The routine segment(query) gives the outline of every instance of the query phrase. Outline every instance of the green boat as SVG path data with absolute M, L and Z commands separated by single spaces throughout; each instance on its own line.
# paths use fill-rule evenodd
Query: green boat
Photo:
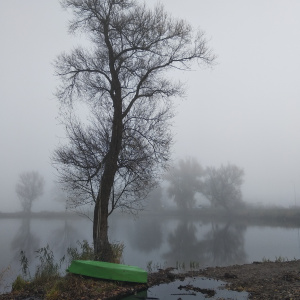
M 134 282 L 139 283 L 147 283 L 147 272 L 140 268 L 139 267 L 119 264 L 98 261 L 78 260 L 74 260 L 66 271 L 76 274 L 92 277 L 111 280 L 120 281 Z

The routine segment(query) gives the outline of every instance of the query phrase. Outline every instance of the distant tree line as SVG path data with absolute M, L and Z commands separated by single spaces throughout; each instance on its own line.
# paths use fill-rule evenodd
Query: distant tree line
M 165 191 L 168 197 L 176 204 L 177 208 L 183 211 L 187 211 L 195 208 L 197 201 L 196 195 L 199 194 L 207 200 L 208 200 L 213 208 L 222 208 L 226 210 L 231 210 L 234 208 L 240 207 L 244 205 L 241 188 L 244 181 L 244 170 L 233 164 L 222 165 L 219 167 L 202 167 L 195 158 L 187 158 L 185 159 L 180 159 L 177 164 L 172 167 L 165 173 L 164 180 L 167 185 Z M 45 182 L 43 177 L 35 170 L 30 172 L 25 172 L 20 174 L 16 187 L 16 192 L 18 196 L 24 212 L 31 212 L 33 202 L 43 195 Z M 164 197 L 163 188 L 160 186 L 150 193 L 147 198 L 148 207 L 152 210 L 157 211 L 162 207 L 162 198 Z M 143 196 L 138 200 L 140 210 L 144 209 Z M 57 185 L 54 191 L 64 193 Z M 138 201 L 128 198 L 128 203 Z M 74 204 L 77 197 L 71 198 Z M 93 189 L 91 185 L 90 191 L 93 195 Z M 119 209 L 124 210 L 121 204 Z M 65 201 L 65 197 L 59 196 Z M 74 208 L 71 204 L 68 208 Z M 87 185 L 85 189 L 90 189 Z
M 203 196 L 210 202 L 212 207 L 216 208 L 221 207 L 227 210 L 243 205 L 241 187 L 244 181 L 244 170 L 234 165 L 229 163 L 226 165 L 222 165 L 219 167 L 209 167 L 203 168 L 195 158 L 180 159 L 177 165 L 171 168 L 165 176 L 165 178 L 168 184 L 167 191 L 168 196 L 173 199 L 179 209 L 186 210 L 194 208 L 196 203 L 196 193 L 199 193 Z

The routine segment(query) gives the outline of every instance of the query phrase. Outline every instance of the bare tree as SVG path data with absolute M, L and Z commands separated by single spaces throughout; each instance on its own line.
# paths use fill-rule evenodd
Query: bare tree
M 158 167 L 165 166 L 169 156 L 170 135 L 164 131 L 168 128 L 168 120 L 171 116 L 170 109 L 170 97 L 183 95 L 182 84 L 169 81 L 165 71 L 190 69 L 193 59 L 210 65 L 215 58 L 207 47 L 207 43 L 202 32 L 194 33 L 191 27 L 185 21 L 171 19 L 160 5 L 151 10 L 133 0 L 62 0 L 62 7 L 73 10 L 74 18 L 69 25 L 72 33 L 79 31 L 86 33 L 91 43 L 90 49 L 77 48 L 69 54 L 62 54 L 56 61 L 56 71 L 63 82 L 57 92 L 57 96 L 61 103 L 71 109 L 75 100 L 84 101 L 99 117 L 97 127 L 84 127 L 78 122 L 70 124 L 66 130 L 75 130 L 74 134 L 83 138 L 87 135 L 98 150 L 86 148 L 77 153 L 74 149 L 74 157 L 81 156 L 79 161 L 65 160 L 64 155 L 70 153 L 67 147 L 58 152 L 56 161 L 61 163 L 63 169 L 62 180 L 66 179 L 66 183 L 75 183 L 64 176 L 68 173 L 68 164 L 76 176 L 87 175 L 81 183 L 84 198 L 90 191 L 94 202 L 93 235 L 95 255 L 102 260 L 110 260 L 111 252 L 107 232 L 108 226 L 109 204 L 117 201 L 116 197 L 141 193 L 150 177 L 154 181 L 156 175 L 152 175 L 156 161 Z M 100 141 L 96 135 L 90 134 L 87 128 L 101 131 Z M 98 182 L 91 190 L 92 179 Z M 90 168 L 90 160 L 94 162 L 96 167 Z M 83 141 L 82 145 L 92 145 Z M 146 151 L 148 158 L 143 157 Z
M 244 170 L 232 164 L 228 164 L 227 166 L 220 165 L 222 166 L 220 168 L 208 167 L 205 172 L 205 179 L 201 191 L 207 198 L 211 203 L 212 206 L 217 207 L 222 207 L 228 210 L 235 208 L 242 203 L 242 197 L 241 186 L 243 182 Z
M 145 110 L 135 114 L 134 122 L 126 119 L 124 123 L 122 145 L 122 150 L 117 161 L 117 169 L 109 201 L 108 215 L 118 208 L 124 211 L 134 213 L 143 208 L 142 201 L 156 184 L 160 173 L 158 166 L 164 167 L 168 159 L 171 136 L 169 131 L 166 127 L 166 122 L 170 117 L 170 111 L 157 111 L 154 107 L 150 110 Z M 101 181 L 102 172 L 108 149 L 109 141 L 109 121 L 105 122 L 102 116 L 98 111 L 94 110 L 89 120 L 89 124 L 85 125 L 76 118 L 66 118 L 65 122 L 69 144 L 59 147 L 54 153 L 52 160 L 60 175 L 61 184 L 68 193 L 67 206 L 72 209 L 81 209 L 81 214 L 84 206 L 88 205 L 95 206 Z
M 169 171 L 165 176 L 165 178 L 169 183 L 167 191 L 169 196 L 173 198 L 175 203 L 177 204 L 178 208 L 185 210 L 194 208 L 196 200 L 194 195 L 201 190 L 201 178 L 204 174 L 204 170 L 195 158 L 188 158 L 184 160 L 183 159 L 179 160 L 178 165 L 173 167 Z
M 43 195 L 44 189 L 44 183 L 45 183 L 43 178 L 38 172 L 34 171 L 30 172 L 25 172 L 21 174 L 20 174 L 18 183 L 16 185 L 16 192 L 21 202 L 24 212 L 30 212 L 32 207 L 32 202 L 36 200 L 41 196 Z

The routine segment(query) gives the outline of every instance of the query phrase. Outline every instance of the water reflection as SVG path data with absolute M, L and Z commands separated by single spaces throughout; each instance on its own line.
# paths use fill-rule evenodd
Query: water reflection
M 145 253 L 149 253 L 154 250 L 159 249 L 163 241 L 162 228 L 162 223 L 160 219 L 156 218 L 147 218 L 140 222 L 139 226 L 135 226 L 132 233 L 133 233 L 130 237 L 130 241 L 133 246 L 140 251 Z
M 183 280 L 177 280 L 173 282 L 165 284 L 161 284 L 150 288 L 146 291 L 141 292 L 136 295 L 128 296 L 130 297 L 123 298 L 123 300 L 150 299 L 155 299 L 174 300 L 176 299 L 187 300 L 191 299 L 191 296 L 197 296 L 194 298 L 204 300 L 208 298 L 213 300 L 222 299 L 233 299 L 244 300 L 248 299 L 249 294 L 246 292 L 241 292 L 233 291 L 225 289 L 225 282 L 217 280 L 200 277 L 191 278 L 188 277 Z M 192 289 L 189 291 L 182 290 L 181 286 L 185 286 L 188 288 L 196 287 L 202 289 L 201 293 L 199 290 L 196 291 Z M 208 295 L 207 291 L 213 291 L 216 293 L 213 295 Z
M 11 242 L 11 249 L 13 253 L 13 261 L 20 261 L 20 254 L 21 250 L 25 252 L 25 255 L 30 262 L 36 261 L 36 252 L 39 248 L 44 247 L 48 244 L 50 248 L 55 254 L 56 259 L 58 260 L 66 254 L 67 248 L 72 247 L 76 247 L 76 243 L 79 239 L 78 230 L 73 226 L 74 222 L 73 220 L 64 219 L 54 220 L 46 220 L 32 219 L 28 217 L 21 219 L 21 224 L 17 232 Z M 48 221 L 52 225 L 59 225 L 55 227 L 51 226 L 46 226 L 49 224 L 42 224 L 40 229 L 35 226 Z
M 185 220 L 180 222 L 175 230 L 169 234 L 168 238 L 168 242 L 170 250 L 167 253 L 163 254 L 163 258 L 170 264 L 175 265 L 179 262 L 181 263 L 198 262 L 203 262 L 203 246 L 201 241 L 197 237 L 197 229 L 194 223 Z
M 191 263 L 195 263 L 200 266 L 218 266 L 247 263 L 247 255 L 245 249 L 245 239 L 246 225 L 233 223 L 229 222 L 225 223 L 219 223 L 214 221 L 210 221 L 191 220 L 186 218 L 178 220 L 174 219 L 166 219 L 155 217 L 146 217 L 141 219 L 136 223 L 132 223 L 129 219 L 123 218 L 118 224 L 117 231 L 120 225 L 123 227 L 122 234 L 122 240 L 126 246 L 130 244 L 132 253 L 126 253 L 128 261 L 124 262 L 128 264 L 135 264 L 136 256 L 139 255 L 140 261 L 145 259 L 145 266 L 149 261 L 158 262 L 166 262 L 170 266 L 175 266 L 179 263 L 184 264 L 187 269 Z M 36 250 L 49 244 L 58 259 L 64 256 L 68 247 L 76 247 L 78 240 L 82 241 L 74 220 L 70 219 L 61 219 L 56 222 L 48 220 L 50 224 L 54 223 L 59 226 L 54 227 L 46 226 L 49 232 L 47 241 L 40 242 L 40 238 L 45 239 L 45 229 L 38 236 L 32 233 L 31 222 L 31 218 L 24 218 L 17 233 L 11 243 L 11 248 L 14 252 L 14 260 L 19 260 L 19 254 L 21 250 L 25 251 L 27 257 L 30 261 L 34 259 Z M 44 220 L 34 220 L 35 224 L 39 224 Z
M 55 252 L 58 253 L 59 257 L 62 258 L 65 254 L 66 256 L 66 252 L 69 247 L 76 247 L 76 243 L 78 240 L 78 232 L 74 226 L 72 225 L 72 221 L 71 221 L 67 219 L 62 222 L 62 226 L 59 228 L 54 230 L 52 236 L 52 240 L 50 243 L 51 245 L 55 245 Z
M 178 225 L 174 232 L 170 233 L 168 237 L 169 251 L 163 254 L 163 258 L 174 265 L 179 264 L 188 267 L 192 264 L 200 265 L 219 266 L 246 262 L 247 256 L 244 247 L 244 236 L 247 226 L 228 223 L 222 224 L 211 222 L 211 229 L 205 233 L 203 233 L 204 228 L 202 223 L 198 223 L 198 227 L 196 222 L 182 221 Z
M 243 223 L 220 221 L 207 219 L 181 218 L 170 216 L 163 218 L 151 215 L 142 215 L 136 221 L 131 217 L 116 215 L 111 221 L 110 237 L 112 241 L 119 241 L 124 243 L 125 247 L 123 260 L 125 264 L 137 265 L 145 269 L 150 261 L 155 265 L 175 267 L 177 263 L 184 264 L 186 269 L 190 267 L 190 262 L 201 268 L 207 266 L 241 264 L 257 260 L 262 260 L 264 256 L 272 260 L 280 256 L 287 257 L 291 259 L 299 257 L 298 231 L 293 229 L 278 228 L 255 226 L 248 226 Z M 77 247 L 77 241 L 88 240 L 91 244 L 91 224 L 89 220 L 82 219 L 62 218 L 52 219 L 24 218 L 22 219 L 2 219 L 2 228 L 10 228 L 11 232 L 1 232 L 1 251 L 2 255 L 0 267 L 5 267 L 13 261 L 19 266 L 19 254 L 21 250 L 25 251 L 27 257 L 30 262 L 36 261 L 36 250 L 49 244 L 54 253 L 57 260 L 65 255 L 68 247 Z
M 147 269 L 148 263 L 152 261 L 153 271 L 157 267 L 175 267 L 177 262 L 181 264 L 185 263 L 186 270 L 190 267 L 190 262 L 195 263 L 194 267 L 201 268 L 208 266 L 240 264 L 262 260 L 264 256 L 272 261 L 281 256 L 290 259 L 299 258 L 299 243 L 298 228 L 274 226 L 248 225 L 241 223 L 212 220 L 208 218 L 203 219 L 169 216 L 162 218 L 151 215 L 141 215 L 136 221 L 131 217 L 116 214 L 112 216 L 110 236 L 112 241 L 120 241 L 124 243 L 124 263 Z M 68 247 L 77 246 L 76 242 L 86 239 L 92 244 L 92 228 L 90 220 L 82 218 L 32 218 L 12 219 L 2 218 L 0 236 L 0 271 L 10 265 L 15 273 L 11 275 L 13 280 L 20 271 L 19 256 L 20 250 L 24 250 L 30 263 L 36 264 L 36 250 L 49 244 L 55 255 L 57 261 L 65 254 Z
M 205 255 L 206 261 L 209 261 L 210 265 L 215 265 L 217 266 L 235 264 L 240 264 L 245 263 L 247 259 L 247 255 L 244 248 L 244 237 L 246 229 L 246 225 L 238 224 L 232 224 L 229 222 L 224 225 L 223 226 L 217 223 L 212 222 L 210 231 L 206 233 L 205 237 L 204 242 L 206 248 Z
M 14 259 L 19 261 L 20 257 L 20 252 L 21 250 L 25 252 L 27 258 L 30 260 L 34 259 L 34 251 L 36 251 L 39 247 L 39 245 L 40 239 L 35 235 L 31 232 L 31 218 L 27 217 L 23 218 L 22 219 L 21 224 L 19 229 L 16 234 L 11 243 L 11 248 L 14 254 Z

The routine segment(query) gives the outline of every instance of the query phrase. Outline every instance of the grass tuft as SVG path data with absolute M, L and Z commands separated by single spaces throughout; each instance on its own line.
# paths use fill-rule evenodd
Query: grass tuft
M 37 293 L 43 296 L 44 299 L 50 300 L 59 299 L 61 294 L 65 293 L 69 295 L 76 290 L 76 296 L 72 297 L 75 299 L 80 295 L 84 296 L 87 291 L 87 285 L 95 292 L 115 290 L 118 285 L 105 282 L 98 281 L 80 276 L 69 274 L 65 276 L 61 276 L 62 264 L 66 261 L 65 256 L 56 262 L 53 252 L 48 245 L 35 251 L 39 262 L 33 277 L 31 277 L 29 270 L 29 262 L 23 250 L 20 254 L 20 259 L 22 274 L 24 276 L 18 276 L 12 285 L 12 289 L 14 292 L 19 291 L 30 291 L 33 295 Z M 85 239 L 83 242 L 77 242 L 79 248 L 67 248 L 67 262 L 69 263 L 73 260 L 94 260 L 94 253 L 93 249 Z M 110 246 L 112 246 L 113 254 L 113 263 L 121 263 L 124 247 L 124 243 L 115 243 Z M 96 289 L 92 288 L 96 285 L 98 285 Z
M 93 260 L 94 258 L 94 252 L 93 248 L 89 245 L 88 241 L 84 240 L 82 242 L 78 241 L 77 242 L 78 247 L 79 245 L 79 249 L 76 247 L 69 247 L 67 250 L 67 254 L 69 258 L 69 263 L 74 260 Z
M 121 263 L 123 262 L 122 258 L 124 249 L 125 248 L 124 244 L 120 242 L 121 243 L 113 243 L 111 244 L 113 255 L 113 261 L 111 262 L 116 263 Z
M 21 291 L 28 287 L 28 281 L 24 280 L 21 276 L 17 276 L 16 280 L 12 283 L 12 291 Z
M 40 281 L 46 281 L 50 278 L 54 278 L 59 277 L 61 267 L 66 257 L 62 257 L 59 262 L 59 263 L 55 262 L 55 260 L 53 252 L 50 248 L 48 244 L 46 245 L 48 246 L 38 249 L 36 252 L 40 263 L 37 267 L 35 274 L 35 280 Z
M 281 256 L 275 257 L 275 260 L 273 261 L 268 258 L 264 257 L 263 257 L 262 261 L 263 263 L 272 262 L 285 262 L 289 261 L 289 259 Z M 294 259 L 295 261 L 295 258 Z

